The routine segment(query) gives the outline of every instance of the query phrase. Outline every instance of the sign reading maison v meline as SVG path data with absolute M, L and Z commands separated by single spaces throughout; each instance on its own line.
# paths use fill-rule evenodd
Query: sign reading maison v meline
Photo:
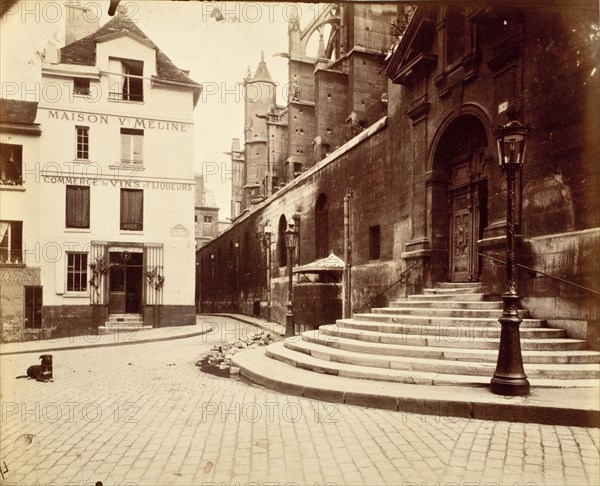
M 117 119 L 120 127 L 139 129 L 144 129 L 159 130 L 186 133 L 190 123 L 184 123 L 145 118 L 138 118 L 80 112 L 56 110 L 48 110 L 48 119 L 71 121 L 82 123 L 103 124 L 108 125 L 112 119 Z

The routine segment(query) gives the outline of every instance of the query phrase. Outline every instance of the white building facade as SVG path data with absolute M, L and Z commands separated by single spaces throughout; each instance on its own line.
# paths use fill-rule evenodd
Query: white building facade
M 39 186 L 35 167 L 39 165 L 41 130 L 39 124 L 34 123 L 37 111 L 37 103 L 11 100 L 0 100 L 0 316 L 2 341 L 18 340 L 27 335 L 34 336 L 42 327 L 42 290 L 40 276 L 40 262 L 34 255 L 28 256 L 27 249 L 36 247 L 40 241 L 39 214 Z
M 193 137 L 193 112 L 202 88 L 173 64 L 129 18 L 116 16 L 97 31 L 58 50 L 47 49 L 42 69 L 41 91 L 45 95 L 38 105 L 36 122 L 42 126 L 39 174 L 39 229 L 39 239 L 26 251 L 28 260 L 35 259 L 41 271 L 42 305 L 42 327 L 56 335 L 89 332 L 115 322 L 131 322 L 148 327 L 195 324 L 194 291 L 195 271 Z

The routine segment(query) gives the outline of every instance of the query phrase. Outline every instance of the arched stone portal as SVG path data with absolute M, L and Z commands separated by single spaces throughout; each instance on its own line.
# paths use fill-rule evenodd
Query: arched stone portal
M 488 146 L 488 139 L 484 125 L 479 118 L 470 114 L 465 114 L 456 118 L 448 124 L 439 137 L 435 148 L 428 185 L 430 190 L 431 212 L 431 270 L 432 284 L 438 281 L 466 282 L 479 280 L 481 265 L 480 258 L 477 254 L 477 241 L 482 238 L 483 232 L 488 223 L 488 180 L 485 163 L 485 151 Z

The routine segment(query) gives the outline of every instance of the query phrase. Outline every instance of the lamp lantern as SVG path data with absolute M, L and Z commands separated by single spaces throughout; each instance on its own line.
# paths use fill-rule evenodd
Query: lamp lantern
M 530 125 L 525 126 L 517 121 L 510 121 L 508 124 L 499 126 L 493 133 L 496 135 L 500 168 L 504 170 L 511 167 L 517 169 L 522 167 L 524 162 L 526 145 L 531 129 Z
M 285 232 L 285 238 L 286 248 L 289 250 L 293 250 L 296 248 L 297 240 L 297 233 L 294 228 L 295 227 L 291 224 L 290 224 Z

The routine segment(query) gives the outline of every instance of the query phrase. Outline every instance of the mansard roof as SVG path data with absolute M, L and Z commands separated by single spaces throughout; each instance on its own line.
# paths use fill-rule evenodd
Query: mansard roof
M 202 86 L 192 80 L 167 57 L 148 37 L 137 25 L 128 18 L 124 16 L 117 15 L 108 22 L 97 31 L 85 37 L 66 46 L 61 49 L 61 63 L 94 66 L 96 62 L 96 43 L 107 38 L 118 36 L 120 34 L 128 35 L 141 41 L 156 50 L 156 79 L 171 82 L 187 84 L 197 87 Z
M 35 122 L 38 103 L 25 101 L 15 100 L 0 99 L 0 132 L 5 133 L 12 133 L 39 136 L 41 133 L 40 125 Z
M 21 124 L 34 124 L 37 112 L 38 103 L 25 101 L 15 100 L 0 99 L 0 122 L 4 123 Z

